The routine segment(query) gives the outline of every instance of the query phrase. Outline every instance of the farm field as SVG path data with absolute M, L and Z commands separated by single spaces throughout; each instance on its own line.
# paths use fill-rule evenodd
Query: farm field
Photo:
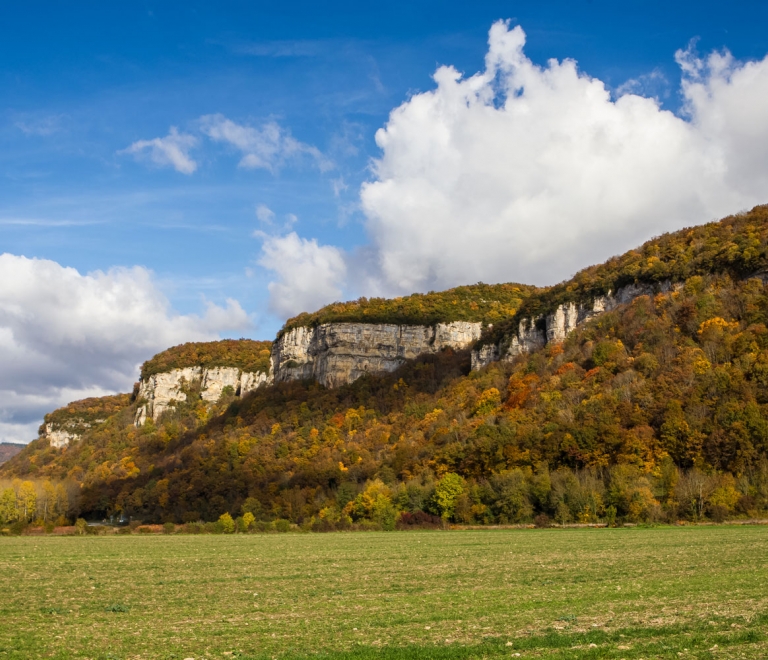
M 39 658 L 144 659 L 303 658 L 307 657 L 360 658 L 763 658 L 768 656 L 768 526 L 714 526 L 637 529 L 495 530 L 478 531 L 191 536 L 24 537 L 0 538 L 0 660 Z

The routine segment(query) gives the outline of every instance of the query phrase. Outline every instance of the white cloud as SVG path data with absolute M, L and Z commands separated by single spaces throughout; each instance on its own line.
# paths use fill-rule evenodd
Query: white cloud
M 294 231 L 284 236 L 263 236 L 262 254 L 258 262 L 262 266 L 274 272 L 279 278 L 268 285 L 270 296 L 270 307 L 279 317 L 286 318 L 303 311 L 313 310 L 325 304 L 339 299 L 341 295 L 340 285 L 346 275 L 346 268 L 342 251 L 335 247 L 319 245 L 315 239 L 309 240 L 299 237 Z
M 568 277 L 580 268 L 630 248 L 655 234 L 714 219 L 768 200 L 768 60 L 739 64 L 727 53 L 715 53 L 701 61 L 690 49 L 677 54 L 684 73 L 685 115 L 681 117 L 660 108 L 657 100 L 627 93 L 614 100 L 602 82 L 579 71 L 574 60 L 550 60 L 545 67 L 535 65 L 524 55 L 524 30 L 499 21 L 491 27 L 484 71 L 467 78 L 451 67 L 440 67 L 435 74 L 436 89 L 415 95 L 394 110 L 375 139 L 383 154 L 373 164 L 374 179 L 361 187 L 361 201 L 379 274 L 366 288 L 395 292 L 408 292 L 478 281 L 522 281 L 546 285 Z
M 235 300 L 228 300 L 225 307 L 209 304 L 204 316 L 175 314 L 155 285 L 149 272 L 141 267 L 112 269 L 106 272 L 97 271 L 85 275 L 52 261 L 2 254 L 0 258 L 0 435 L 0 440 L 30 441 L 29 431 L 40 424 L 43 414 L 76 399 L 118 391 L 129 391 L 138 374 L 138 365 L 159 351 L 184 341 L 216 339 L 225 330 L 241 330 L 250 327 L 249 317 Z
M 200 123 L 202 132 L 212 140 L 227 143 L 239 150 L 243 155 L 239 163 L 240 167 L 252 169 L 261 168 L 275 173 L 286 161 L 305 156 L 310 157 L 323 172 L 332 168 L 332 164 L 316 147 L 301 142 L 292 137 L 290 133 L 273 121 L 266 122 L 261 129 L 236 123 L 220 114 L 201 116 Z
M 331 184 L 334 195 L 337 199 L 343 191 L 344 192 L 348 189 L 348 185 L 342 176 L 331 180 Z
M 256 209 L 256 216 L 259 221 L 264 224 L 270 224 L 274 221 L 275 214 L 269 207 L 264 204 L 259 204 Z
M 148 159 L 153 163 L 159 166 L 171 166 L 178 172 L 189 175 L 195 172 L 198 164 L 191 158 L 189 152 L 197 145 L 198 140 L 194 135 L 179 133 L 176 127 L 171 127 L 169 133 L 166 137 L 147 140 L 138 140 L 125 149 L 117 153 L 134 155 L 138 159 Z

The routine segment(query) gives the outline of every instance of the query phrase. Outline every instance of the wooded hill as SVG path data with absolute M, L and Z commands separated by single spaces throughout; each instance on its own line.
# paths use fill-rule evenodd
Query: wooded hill
M 389 527 L 430 513 L 455 522 L 486 524 L 499 522 L 694 519 L 760 515 L 768 509 L 768 299 L 762 278 L 768 241 L 768 207 L 759 207 L 748 213 L 698 228 L 666 235 L 543 293 L 536 310 L 559 299 L 560 292 L 580 296 L 652 275 L 681 282 L 674 291 L 639 298 L 578 328 L 563 343 L 470 373 L 468 352 L 445 351 L 410 362 L 390 376 L 365 378 L 332 391 L 310 382 L 283 383 L 257 390 L 241 400 L 229 396 L 210 409 L 195 395 L 157 423 L 135 429 L 130 405 L 64 452 L 35 443 L 0 469 L 0 475 L 75 480 L 82 484 L 80 508 L 89 513 L 123 512 L 150 521 L 216 520 L 224 511 L 236 516 L 248 510 L 261 520 L 286 519 L 318 530 L 357 526 Z

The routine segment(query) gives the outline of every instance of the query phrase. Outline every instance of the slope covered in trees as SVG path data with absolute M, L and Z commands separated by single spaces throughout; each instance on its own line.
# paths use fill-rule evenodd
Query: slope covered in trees
M 51 424 L 57 427 L 83 427 L 104 421 L 129 405 L 131 397 L 129 394 L 118 394 L 101 397 L 92 397 L 76 401 L 45 415 L 44 420 L 44 425 Z
M 693 276 L 726 273 L 735 279 L 742 279 L 751 275 L 768 271 L 768 205 L 755 207 L 750 212 L 728 217 L 722 220 L 664 235 L 649 241 L 638 248 L 613 258 L 602 264 L 585 268 L 568 281 L 533 293 L 522 302 L 516 313 L 485 332 L 479 344 L 497 341 L 505 334 L 516 330 L 520 320 L 553 312 L 558 305 L 570 302 L 586 302 L 634 283 L 654 284 L 666 281 L 681 282 Z
M 680 285 L 656 296 L 643 296 L 576 329 L 565 342 L 470 373 L 468 353 L 449 351 L 421 358 L 384 377 L 368 377 L 332 391 L 310 382 L 283 383 L 258 390 L 241 400 L 225 399 L 211 409 L 193 393 L 172 414 L 136 430 L 130 405 L 64 452 L 36 445 L 10 461 L 0 472 L 34 479 L 71 479 L 81 483 L 81 510 L 94 513 L 122 512 L 150 521 L 216 520 L 224 511 L 236 516 L 248 510 L 261 520 L 285 519 L 317 529 L 345 528 L 350 525 L 390 527 L 436 514 L 449 521 L 478 524 L 539 521 L 651 520 L 759 515 L 768 509 L 768 298 L 762 278 L 768 222 L 764 207 L 716 226 L 684 231 L 657 239 L 658 270 Z M 704 246 L 713 256 L 708 273 L 703 265 L 676 271 L 687 263 L 703 263 Z M 632 265 L 637 262 L 625 255 L 612 262 Z M 561 290 L 593 291 L 564 283 Z M 619 268 L 611 286 L 625 278 Z M 709 239 L 693 240 L 705 228 Z

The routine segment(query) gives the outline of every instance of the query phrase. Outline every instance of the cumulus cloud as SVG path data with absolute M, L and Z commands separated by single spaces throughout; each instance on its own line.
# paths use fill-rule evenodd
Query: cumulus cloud
M 125 149 L 117 153 L 132 155 L 139 160 L 148 160 L 158 166 L 171 166 L 178 172 L 189 175 L 195 172 L 198 164 L 191 158 L 189 153 L 198 143 L 198 139 L 190 134 L 179 133 L 176 127 L 171 127 L 169 133 L 166 137 L 147 140 L 138 140 Z
M 234 147 L 243 154 L 238 166 L 250 169 L 262 168 L 274 173 L 288 161 L 307 155 L 323 172 L 332 168 L 332 164 L 316 147 L 301 142 L 292 137 L 289 131 L 273 121 L 266 122 L 261 128 L 238 124 L 220 114 L 201 116 L 200 123 L 202 132 L 212 140 L 226 143 Z
M 268 285 L 270 296 L 270 309 L 283 319 L 304 311 L 313 310 L 325 304 L 339 299 L 341 295 L 341 285 L 346 275 L 346 267 L 343 252 L 334 246 L 319 245 L 315 239 L 309 240 L 299 237 L 294 231 L 284 236 L 263 236 L 262 254 L 258 262 L 262 266 L 274 272 L 278 279 Z
M 26 442 L 34 438 L 43 414 L 76 399 L 118 391 L 129 391 L 137 376 L 140 363 L 159 351 L 184 341 L 216 339 L 222 331 L 250 328 L 250 319 L 236 300 L 228 300 L 224 307 L 209 304 L 203 316 L 175 314 L 145 268 L 119 268 L 83 274 L 52 261 L 2 253 L 0 257 L 0 439 Z
M 602 82 L 580 71 L 574 60 L 551 60 L 539 67 L 524 55 L 524 30 L 499 21 L 491 27 L 484 70 L 467 78 L 448 65 L 435 72 L 436 89 L 415 95 L 391 112 L 387 124 L 375 134 L 382 155 L 373 163 L 373 179 L 361 187 L 361 202 L 372 244 L 367 247 L 380 269 L 368 287 L 391 292 L 408 292 L 478 281 L 521 281 L 547 285 L 568 277 L 580 268 L 619 253 L 656 234 L 721 217 L 766 201 L 768 173 L 768 59 L 740 64 L 726 51 L 700 59 L 691 47 L 676 54 L 683 71 L 684 112 L 679 116 L 660 107 L 658 100 L 631 93 L 639 87 L 632 83 L 614 100 Z

